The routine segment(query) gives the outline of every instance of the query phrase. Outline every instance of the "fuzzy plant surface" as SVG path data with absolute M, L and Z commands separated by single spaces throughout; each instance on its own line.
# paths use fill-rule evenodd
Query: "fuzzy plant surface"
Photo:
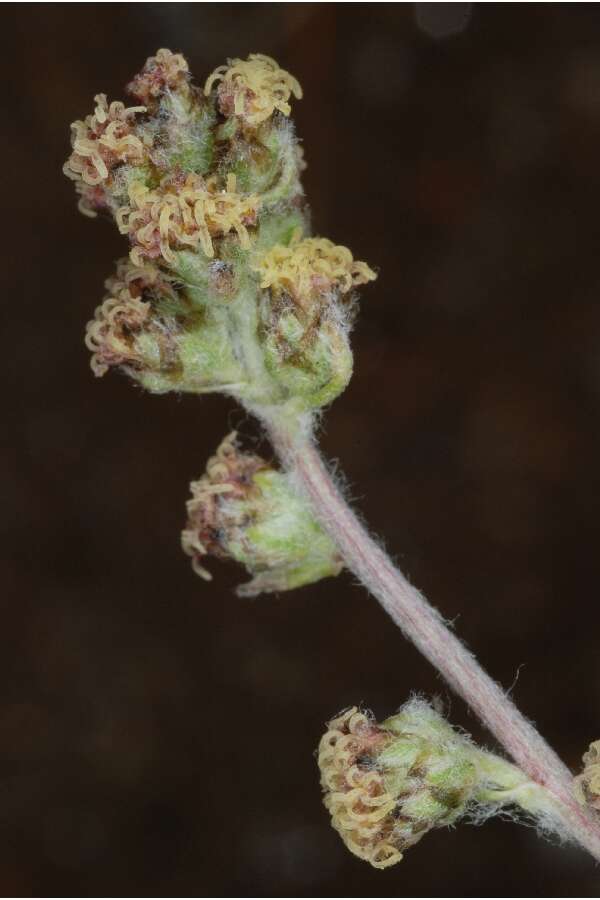
M 381 725 L 354 708 L 331 721 L 319 751 L 322 786 L 332 823 L 352 852 L 381 869 L 401 860 L 403 852 L 431 830 L 478 811 L 479 820 L 510 804 L 535 819 L 543 830 L 577 842 L 600 860 L 599 745 L 591 745 L 583 774 L 576 779 L 416 589 L 401 574 L 351 511 L 315 446 L 314 434 L 319 415 L 348 386 L 354 365 L 349 337 L 357 306 L 357 289 L 375 279 L 375 272 L 344 247 L 313 233 L 301 182 L 303 155 L 290 120 L 291 102 L 303 96 L 298 81 L 269 57 L 256 53 L 218 67 L 201 87 L 193 84 L 185 57 L 161 48 L 128 84 L 129 105 L 97 94 L 93 113 L 72 124 L 72 151 L 63 169 L 78 193 L 80 212 L 89 217 L 110 216 L 128 243 L 128 255 L 120 259 L 84 336 L 96 377 L 116 368 L 153 394 L 223 392 L 259 419 L 279 459 L 279 467 L 242 449 L 234 433 L 224 439 L 199 479 L 192 482 L 182 545 L 197 573 L 207 580 L 206 556 L 233 559 L 244 566 L 252 579 L 237 590 L 247 596 L 296 588 L 349 569 L 371 591 L 394 621 L 465 700 L 516 764 L 477 748 L 424 701 L 413 700 Z

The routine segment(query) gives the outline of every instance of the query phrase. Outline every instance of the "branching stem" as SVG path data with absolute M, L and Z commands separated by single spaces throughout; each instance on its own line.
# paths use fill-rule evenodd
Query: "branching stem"
M 580 806 L 573 793 L 571 773 L 530 722 L 525 719 L 499 685 L 486 674 L 473 655 L 445 624 L 441 616 L 409 582 L 367 532 L 346 502 L 327 469 L 310 435 L 310 427 L 303 428 L 277 415 L 262 412 L 271 440 L 286 469 L 294 474 L 298 488 L 310 502 L 315 514 L 337 544 L 348 568 L 378 600 L 396 624 L 443 676 L 454 691 L 464 699 L 478 717 L 529 778 L 545 790 L 548 799 L 546 815 L 559 821 L 559 830 L 581 844 L 600 862 L 600 822 L 593 813 Z

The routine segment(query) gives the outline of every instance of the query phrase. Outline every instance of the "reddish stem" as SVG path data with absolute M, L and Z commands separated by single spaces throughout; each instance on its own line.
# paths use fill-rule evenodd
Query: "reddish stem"
M 600 822 L 593 812 L 581 807 L 573 793 L 571 773 L 530 722 L 525 719 L 499 685 L 486 674 L 473 655 L 444 623 L 440 615 L 407 580 L 363 527 L 338 490 L 309 435 L 291 429 L 274 417 L 267 422 L 273 444 L 287 469 L 295 476 L 298 489 L 307 497 L 316 515 L 338 546 L 347 566 L 376 598 L 403 632 L 438 670 L 457 694 L 461 696 L 529 778 L 545 789 L 549 797 L 549 806 L 564 831 L 588 850 L 595 859 L 600 861 Z

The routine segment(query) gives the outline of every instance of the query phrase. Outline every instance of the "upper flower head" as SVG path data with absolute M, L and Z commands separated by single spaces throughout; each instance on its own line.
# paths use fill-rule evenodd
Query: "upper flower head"
M 81 120 L 73 121 L 71 141 L 73 150 L 63 168 L 64 173 L 75 182 L 81 197 L 80 206 L 87 215 L 95 215 L 96 210 L 111 205 L 107 191 L 111 186 L 115 169 L 125 163 L 140 165 L 148 154 L 147 142 L 135 131 L 135 120 L 137 115 L 146 111 L 144 106 L 126 107 L 120 101 L 114 101 L 109 105 L 105 94 L 98 94 L 95 98 L 96 105 L 94 113 Z
M 212 237 L 235 231 L 242 247 L 249 247 L 247 226 L 255 223 L 260 200 L 256 195 L 241 195 L 236 192 L 236 176 L 229 174 L 225 189 L 219 189 L 216 177 L 206 180 L 198 175 L 191 174 L 186 177 L 178 176 L 166 180 L 154 191 L 141 182 L 135 182 L 129 186 L 129 203 L 117 212 L 117 221 L 121 232 L 129 235 L 133 246 L 131 257 L 135 264 L 140 265 L 144 257 L 153 259 L 161 256 L 168 264 L 175 260 L 174 249 L 199 246 L 207 257 L 214 257 Z
M 247 60 L 235 59 L 229 61 L 229 65 L 219 66 L 208 78 L 205 85 L 205 95 L 209 95 L 214 85 L 219 82 L 217 93 L 220 111 L 227 116 L 237 116 L 250 126 L 257 126 L 266 120 L 277 110 L 287 117 L 292 109 L 288 101 L 292 94 L 299 100 L 302 96 L 302 90 L 297 80 L 285 70 L 281 69 L 273 58 L 260 54 L 250 54 Z
M 287 246 L 275 245 L 253 265 L 260 275 L 262 288 L 269 288 L 275 294 L 287 293 L 299 306 L 306 309 L 316 300 L 334 291 L 341 295 L 347 293 L 354 287 L 376 279 L 376 275 L 365 262 L 354 261 L 351 251 L 347 247 L 336 245 L 326 238 L 305 238 Z
M 189 83 L 189 66 L 183 55 L 172 53 L 169 49 L 158 49 L 156 55 L 148 58 L 143 68 L 132 80 L 127 86 L 126 90 L 132 96 L 148 107 L 152 107 L 161 96 L 168 91 L 187 90 Z

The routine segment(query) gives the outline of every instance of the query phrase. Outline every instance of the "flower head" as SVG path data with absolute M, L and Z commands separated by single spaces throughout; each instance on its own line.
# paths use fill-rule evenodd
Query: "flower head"
M 412 700 L 396 715 L 379 725 L 372 717 L 353 707 L 331 721 L 320 743 L 318 759 L 325 804 L 331 815 L 333 825 L 350 851 L 378 868 L 385 868 L 400 861 L 405 850 L 416 843 L 431 829 L 451 824 L 461 816 L 474 798 L 479 778 L 471 743 L 459 734 L 424 701 Z
M 207 465 L 205 475 L 191 484 L 192 498 L 187 504 L 188 520 L 182 535 L 182 547 L 191 556 L 194 570 L 204 578 L 211 578 L 201 561 L 209 553 L 219 558 L 231 558 L 243 564 L 253 577 L 252 581 L 238 589 L 239 594 L 250 596 L 263 592 L 284 591 L 341 571 L 341 560 L 333 544 L 313 518 L 306 504 L 295 493 L 287 475 L 275 470 L 259 457 L 239 450 L 234 432 L 225 439 Z
M 150 298 L 171 293 L 171 287 L 161 276 L 159 270 L 152 266 L 136 267 L 125 259 L 118 263 L 116 276 L 108 279 L 106 284 L 109 294 L 95 312 L 94 318 L 87 324 L 85 344 L 92 351 L 91 368 L 96 376 L 103 376 L 110 367 L 123 366 L 131 373 L 142 368 L 166 368 L 168 357 L 172 366 L 177 356 L 173 335 L 177 328 L 173 321 L 170 326 L 165 320 L 160 321 L 154 313 Z
M 249 248 L 248 226 L 255 224 L 260 201 L 259 197 L 252 195 L 243 196 L 236 193 L 236 175 L 228 175 L 226 187 L 220 190 L 214 177 L 207 181 L 198 175 L 191 174 L 186 177 L 177 176 L 162 183 L 158 189 L 151 190 L 143 182 L 135 182 L 129 186 L 129 204 L 118 211 L 117 220 L 121 233 L 129 234 L 133 246 L 131 257 L 135 265 L 142 265 L 144 258 L 154 259 L 161 256 L 167 264 L 175 261 L 174 249 L 200 247 L 207 257 L 214 257 L 213 237 L 225 235 L 232 231 L 236 232 L 242 247 Z
M 270 289 L 273 294 L 279 297 L 287 295 L 300 307 L 306 311 L 313 305 L 325 299 L 334 292 L 340 295 L 347 294 L 352 288 L 376 279 L 376 275 L 365 262 L 354 261 L 352 254 L 346 247 L 337 245 L 325 238 L 307 238 L 303 240 L 293 241 L 287 246 L 277 244 L 255 262 L 254 267 L 261 277 L 260 288 Z
M 76 187 L 82 198 L 80 202 L 83 212 L 93 216 L 98 209 L 110 206 L 110 201 L 107 195 L 110 190 L 115 169 L 125 163 L 140 165 L 148 154 L 148 144 L 135 129 L 136 116 L 146 111 L 144 106 L 126 107 L 120 101 L 114 101 L 109 105 L 105 94 L 98 94 L 95 98 L 96 107 L 93 114 L 72 123 L 71 141 L 73 150 L 63 168 L 64 173 L 76 183 Z
M 260 285 L 264 290 L 261 306 L 261 323 L 265 337 L 265 360 L 269 371 L 286 392 L 302 398 L 307 406 L 321 406 L 331 401 L 344 389 L 352 373 L 352 355 L 348 337 L 353 319 L 353 304 L 348 302 L 353 288 L 377 278 L 366 263 L 354 261 L 350 250 L 322 238 L 307 238 L 303 240 L 292 240 L 288 246 L 277 244 L 251 264 L 260 277 Z
M 302 90 L 297 80 L 285 70 L 281 69 L 273 58 L 260 54 L 250 54 L 247 60 L 235 59 L 229 61 L 229 65 L 219 66 L 208 78 L 205 85 L 205 94 L 209 96 L 214 86 L 218 83 L 217 93 L 219 108 L 223 115 L 240 117 L 248 126 L 256 127 L 269 118 L 276 110 L 288 117 L 291 110 L 289 100 L 292 94 L 298 99 L 302 99 Z
M 148 58 L 143 68 L 126 87 L 127 92 L 144 105 L 151 108 L 156 105 L 156 101 L 165 93 L 169 91 L 179 91 L 188 89 L 190 75 L 187 61 L 182 54 L 176 54 L 165 48 L 157 50 L 156 55 Z

